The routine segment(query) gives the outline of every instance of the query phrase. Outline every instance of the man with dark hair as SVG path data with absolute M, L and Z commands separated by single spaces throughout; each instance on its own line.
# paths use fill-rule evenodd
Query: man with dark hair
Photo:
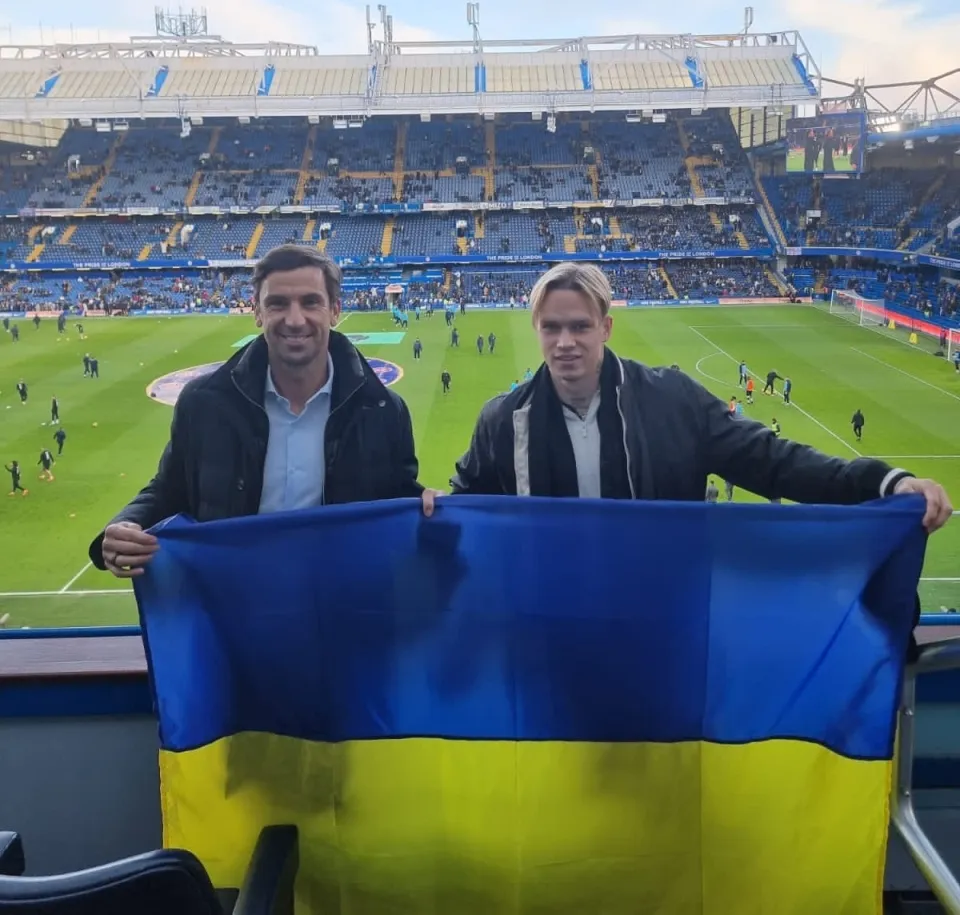
M 550 269 L 535 285 L 530 295 L 531 313 L 545 362 L 532 381 L 485 404 L 478 418 L 470 446 L 457 464 L 452 483 L 453 493 L 653 500 L 702 501 L 711 475 L 768 499 L 830 504 L 856 504 L 895 494 L 919 493 L 926 501 L 925 525 L 930 532 L 944 526 L 953 510 L 943 486 L 866 457 L 849 462 L 777 436 L 774 430 L 730 412 L 725 404 L 684 373 L 654 368 L 619 357 L 606 346 L 612 330 L 610 283 L 602 270 L 591 264 L 568 262 Z
M 23 496 L 27 496 L 30 492 L 21 485 L 21 477 L 22 473 L 18 461 L 14 460 L 10 465 L 5 465 L 5 468 L 11 476 L 11 487 L 10 496 L 14 496 L 18 490 Z
M 858 442 L 862 440 L 862 430 L 865 424 L 865 419 L 862 411 L 858 408 L 853 415 L 851 422 L 855 436 Z
M 253 277 L 256 323 L 263 333 L 216 371 L 185 386 L 175 406 L 170 438 L 154 478 L 91 544 L 90 557 L 96 566 L 122 578 L 139 576 L 158 548 L 157 540 L 145 530 L 173 514 L 184 513 L 201 522 L 245 515 L 310 508 L 318 505 L 419 496 L 426 515 L 432 514 L 435 494 L 419 485 L 411 417 L 404 400 L 384 386 L 367 362 L 346 337 L 334 330 L 341 313 L 341 270 L 331 258 L 315 249 L 288 244 L 270 251 L 256 266 Z

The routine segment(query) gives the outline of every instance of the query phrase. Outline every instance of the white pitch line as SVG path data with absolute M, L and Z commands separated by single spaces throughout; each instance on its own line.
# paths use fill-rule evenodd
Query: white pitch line
M 755 302 L 741 302 L 735 305 L 719 304 L 703 304 L 689 303 L 679 304 L 675 301 L 662 301 L 655 304 L 639 306 L 615 306 L 618 312 L 642 313 L 651 311 L 664 312 L 678 310 L 706 309 L 715 310 L 719 308 L 725 311 L 734 310 L 741 308 L 765 308 L 788 307 L 790 303 L 763 300 Z M 489 306 L 468 304 L 466 308 L 474 310 L 495 310 L 497 306 Z
M 687 325 L 687 327 L 705 329 L 726 328 L 728 329 L 733 326 L 738 329 L 772 329 L 779 328 L 790 329 L 805 328 L 817 330 L 816 326 L 809 323 L 803 324 L 739 324 L 735 325 L 725 324 L 709 324 Z
M 858 457 L 863 457 L 862 453 L 855 448 L 791 399 L 790 406 L 802 414 Z M 689 329 L 710 345 L 717 351 L 725 356 L 735 364 L 739 365 L 739 360 L 723 349 L 694 327 L 687 324 Z M 750 371 L 752 376 L 758 380 L 762 380 L 762 376 Z M 783 397 L 778 391 L 777 396 Z
M 929 455 L 889 455 L 871 456 L 881 460 L 889 461 L 894 460 L 925 460 L 940 459 L 953 460 L 960 459 L 960 455 L 927 454 Z
M 61 593 L 67 592 L 72 585 L 89 569 L 92 567 L 93 563 L 89 560 L 84 567 L 63 586 L 60 590 Z
M 944 389 L 926 380 L 914 375 L 871 354 L 851 346 L 850 348 L 855 352 L 911 379 L 917 382 L 933 389 L 960 402 L 960 396 Z
M 836 318 L 842 323 L 836 326 L 843 326 L 871 330 L 886 340 L 898 343 L 909 348 L 913 352 L 918 352 L 916 345 L 912 344 L 896 335 L 892 333 L 885 333 L 886 328 L 884 326 L 864 325 L 851 323 L 849 319 L 839 314 L 835 314 L 823 309 L 817 307 L 814 303 L 810 303 L 810 307 L 814 308 L 818 313 L 826 315 L 829 317 Z
M 84 590 L 67 592 L 62 590 L 58 591 L 34 591 L 12 592 L 0 592 L 0 598 L 37 597 L 58 597 L 90 596 L 94 595 L 99 596 L 120 595 L 133 594 L 133 589 L 106 589 L 104 590 Z
M 715 352 L 702 357 L 698 360 L 695 366 L 696 372 L 702 376 L 722 385 L 728 383 L 723 380 L 716 377 L 702 370 L 701 365 L 708 360 L 716 356 L 721 356 L 725 355 L 719 352 Z

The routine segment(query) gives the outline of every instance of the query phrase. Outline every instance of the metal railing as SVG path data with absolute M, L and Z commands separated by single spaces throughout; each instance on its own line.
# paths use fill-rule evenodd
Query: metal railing
M 909 666 L 906 673 L 899 712 L 898 742 L 890 801 L 891 825 L 903 840 L 914 862 L 948 915 L 960 915 L 960 884 L 921 827 L 915 811 L 912 783 L 916 718 L 915 713 L 917 675 L 960 668 L 960 639 L 951 639 L 923 645 L 915 663 Z

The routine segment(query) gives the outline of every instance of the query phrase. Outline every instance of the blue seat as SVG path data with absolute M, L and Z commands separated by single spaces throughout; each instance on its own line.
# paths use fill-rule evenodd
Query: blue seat
M 16 832 L 0 832 L 0 875 L 15 877 L 21 875 L 25 868 L 25 863 L 21 839 Z
M 7 915 L 225 915 L 294 915 L 294 884 L 299 864 L 298 835 L 294 826 L 270 826 L 261 832 L 239 893 L 215 890 L 202 864 L 190 853 L 178 850 L 155 851 L 78 872 L 42 877 L 0 876 L 0 911 Z

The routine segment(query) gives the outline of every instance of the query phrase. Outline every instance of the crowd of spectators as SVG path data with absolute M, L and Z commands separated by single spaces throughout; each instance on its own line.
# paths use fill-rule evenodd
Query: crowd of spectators
M 960 297 L 957 285 L 946 280 L 939 279 L 930 271 L 895 269 L 886 266 L 872 269 L 836 268 L 827 273 L 826 282 L 827 288 L 851 290 L 868 299 L 881 299 L 888 304 L 914 311 L 928 318 L 942 318 L 955 321 L 960 315 Z
M 748 297 L 773 298 L 782 294 L 772 281 L 764 264 L 755 261 L 702 259 L 694 261 L 669 262 L 666 268 L 679 298 L 723 298 L 728 297 L 741 298 Z
M 14 213 L 26 208 L 86 208 L 105 209 L 156 208 L 174 212 L 186 206 L 227 209 L 317 204 L 350 207 L 398 202 L 569 201 L 642 198 L 688 198 L 695 195 L 685 158 L 695 156 L 706 196 L 752 196 L 752 176 L 728 118 L 710 113 L 695 117 L 668 117 L 664 123 L 630 124 L 615 114 L 558 116 L 552 133 L 523 118 L 501 118 L 494 124 L 478 124 L 467 118 L 422 123 L 412 118 L 374 118 L 358 130 L 338 130 L 326 125 L 312 128 L 295 119 L 272 118 L 269 124 L 236 125 L 209 120 L 185 132 L 178 126 L 135 125 L 122 134 L 100 133 L 90 128 L 70 127 L 55 149 L 39 151 L 30 161 L 11 158 L 0 166 L 0 212 Z M 400 186 L 395 183 L 395 156 L 404 148 Z M 689 138 L 686 150 L 681 142 L 681 128 Z
M 121 136 L 72 127 L 55 149 L 0 163 L 0 213 L 24 215 L 0 220 L 0 261 L 73 262 L 99 269 L 118 261 L 249 260 L 284 242 L 310 244 L 372 266 L 382 254 L 441 263 L 446 255 L 508 256 L 664 252 L 662 261 L 607 266 L 618 299 L 776 297 L 780 291 L 765 263 L 773 248 L 760 208 L 750 203 L 701 206 L 682 205 L 690 197 L 753 199 L 757 184 L 729 118 L 717 112 L 668 115 L 664 123 L 629 123 L 616 115 L 558 116 L 551 125 L 506 116 L 489 123 L 474 119 L 374 119 L 358 130 L 338 130 L 280 118 L 260 126 L 208 122 L 184 133 L 175 127 L 139 125 Z M 960 234 L 949 235 L 949 225 L 960 213 L 960 169 L 874 168 L 854 180 L 827 181 L 807 174 L 764 178 L 764 188 L 789 245 L 913 250 L 960 257 Z M 250 298 L 246 275 L 221 271 L 175 278 L 145 275 L 79 276 L 67 281 L 70 292 L 43 278 L 4 284 L 3 307 L 70 301 L 92 308 L 193 307 L 242 303 Z M 444 281 L 403 279 L 405 301 L 525 304 L 537 270 L 455 268 Z M 911 271 L 883 270 L 842 279 L 868 294 L 926 314 L 952 316 L 957 312 L 956 288 Z M 23 211 L 42 207 L 87 208 L 160 207 L 168 215 L 38 220 Z M 347 307 L 384 308 L 392 302 L 383 284 L 361 282 L 344 290 Z M 353 214 L 382 203 L 453 203 L 443 212 Z M 720 249 L 759 250 L 762 259 L 678 259 L 673 255 Z M 175 215 L 186 203 L 209 208 L 263 208 L 263 214 Z M 557 203 L 644 199 L 648 205 L 574 209 Z M 476 212 L 477 202 L 540 202 L 537 207 Z M 312 216 L 279 212 L 294 203 L 319 207 Z
M 120 314 L 139 308 L 166 308 L 250 307 L 254 298 L 247 269 L 193 271 L 159 275 L 153 271 L 84 272 L 64 279 L 47 275 L 0 275 L 0 311 L 57 310 L 74 307 Z M 400 301 L 407 307 L 450 304 L 507 305 L 526 307 L 531 290 L 543 267 L 433 271 L 439 279 L 348 271 L 344 277 L 343 304 L 347 309 L 378 310 Z M 649 262 L 638 264 L 613 264 L 605 266 L 616 300 L 671 300 L 670 282 L 678 298 L 731 297 L 775 297 L 780 294 L 760 264 L 732 258 L 727 260 Z M 394 284 L 402 286 L 402 293 L 386 292 Z
M 808 175 L 789 175 L 764 178 L 763 184 L 789 245 L 922 251 L 937 244 L 936 238 L 943 235 L 949 222 L 960 215 L 960 172 L 944 169 L 876 168 L 852 180 L 828 180 Z M 950 247 L 947 241 L 939 243 L 945 248 Z

